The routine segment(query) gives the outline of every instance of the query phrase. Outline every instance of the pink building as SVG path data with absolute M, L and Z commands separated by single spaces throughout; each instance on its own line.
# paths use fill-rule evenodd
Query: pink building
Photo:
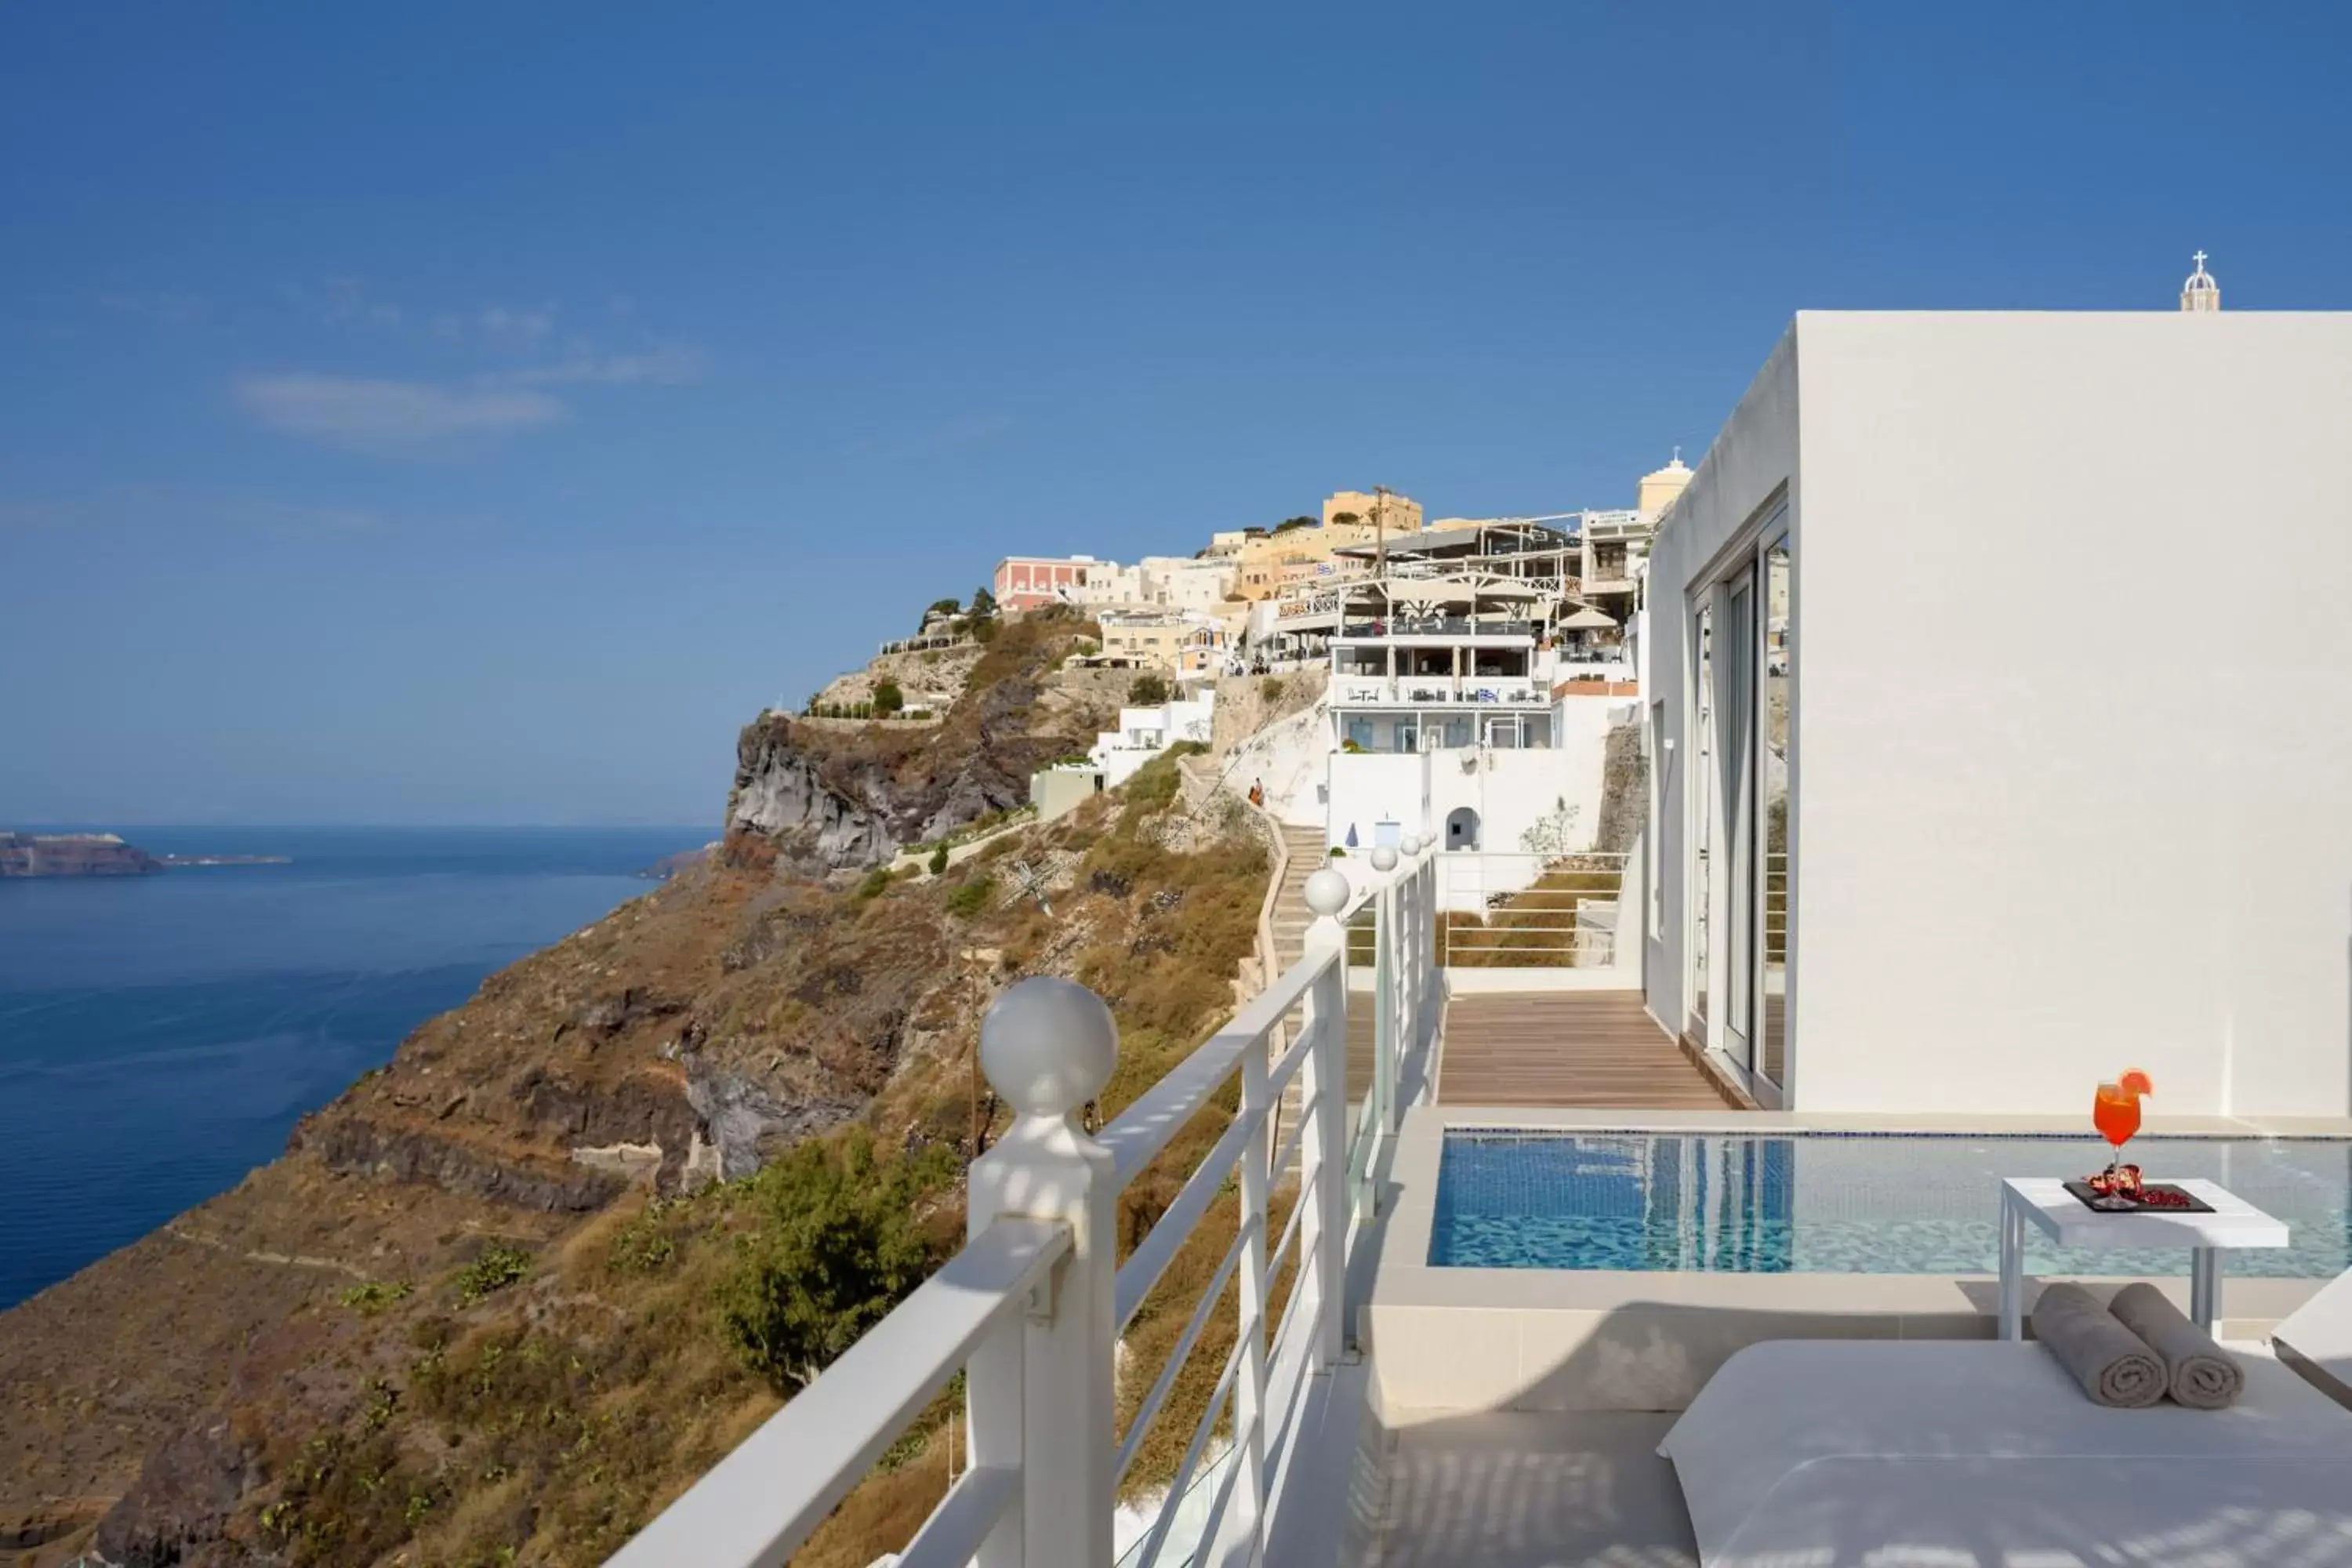
M 991 589 L 1002 609 L 1012 611 L 1027 610 L 1057 602 L 1062 595 L 1055 591 L 1084 585 L 1089 571 L 1116 571 L 1115 566 L 1086 554 L 1060 558 L 1009 557 L 1000 562 L 994 573 Z

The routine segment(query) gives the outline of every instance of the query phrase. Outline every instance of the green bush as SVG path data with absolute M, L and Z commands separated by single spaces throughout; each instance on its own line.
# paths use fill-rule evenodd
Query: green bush
M 1140 707 L 1160 706 L 1170 700 L 1170 689 L 1165 679 L 1158 674 L 1147 673 L 1136 678 L 1130 684 L 1127 699 L 1130 705 Z
M 946 906 L 950 913 L 961 918 L 969 918 L 982 910 L 996 889 L 992 877 L 982 874 L 959 886 L 947 899 Z
M 895 681 L 886 679 L 877 683 L 874 689 L 871 705 L 877 713 L 885 716 L 897 713 L 905 708 L 905 700 L 902 690 Z
M 928 869 L 932 876 L 942 875 L 949 868 L 949 846 L 942 841 L 934 850 L 928 863 Z
M 884 1155 L 866 1129 L 854 1127 L 839 1136 L 800 1142 L 750 1181 L 748 1196 L 757 1225 L 723 1293 L 722 1316 L 729 1334 L 750 1366 L 786 1394 L 806 1384 L 915 1289 L 930 1271 L 940 1249 L 926 1232 L 918 1211 L 955 1180 L 957 1162 L 943 1147 L 896 1158 Z
M 994 640 L 999 629 L 999 623 L 992 618 L 972 620 L 970 628 L 970 634 L 973 641 L 985 646 Z
M 888 888 L 894 879 L 887 867 L 877 867 L 869 870 L 856 889 L 856 897 L 861 900 L 869 900 L 878 896 Z
M 661 1228 L 661 1219 L 668 1205 L 656 1199 L 643 1212 L 621 1226 L 613 1237 L 608 1254 L 608 1266 L 614 1274 L 647 1274 L 657 1272 L 676 1258 L 676 1242 Z
M 1267 677 L 1262 680 L 1260 689 L 1262 700 L 1270 705 L 1279 700 L 1285 690 L 1284 683 L 1278 678 Z
M 340 1299 L 342 1305 L 354 1310 L 363 1316 L 373 1316 L 409 1296 L 414 1289 L 407 1280 L 395 1281 L 370 1281 L 344 1290 Z
M 457 1274 L 454 1280 L 461 1306 L 470 1306 L 527 1277 L 532 1259 L 530 1252 L 501 1244 L 493 1244 Z

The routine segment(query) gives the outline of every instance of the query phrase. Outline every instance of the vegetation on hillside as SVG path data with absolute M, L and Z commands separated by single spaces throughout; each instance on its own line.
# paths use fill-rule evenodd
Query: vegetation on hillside
M 742 922 L 722 946 L 731 1000 L 709 1015 L 709 1037 L 774 1041 L 776 1049 L 833 1051 L 877 1087 L 856 1121 L 780 1151 L 758 1174 L 679 1197 L 628 1197 L 536 1250 L 489 1239 L 444 1279 L 351 1288 L 313 1314 L 308 1386 L 273 1388 L 240 1412 L 267 1479 L 228 1524 L 230 1542 L 298 1563 L 405 1562 L 468 1564 L 593 1562 L 610 1552 L 916 1286 L 961 1241 L 961 1170 L 973 1134 L 970 1062 L 980 1009 L 997 990 L 1027 973 L 1066 973 L 1104 994 L 1120 1028 L 1120 1063 L 1096 1111 L 1108 1120 L 1159 1079 L 1233 1011 L 1235 968 L 1251 949 L 1268 861 L 1240 820 L 1201 820 L 1184 809 L 1174 755 L 1057 822 L 1013 835 L 1024 859 L 1057 868 L 1050 914 L 1034 899 L 1003 894 L 995 866 L 1016 849 L 1009 838 L 933 882 L 869 877 L 852 889 L 789 885 L 736 906 L 705 905 L 704 920 Z M 793 1561 L 809 1568 L 857 1568 L 902 1545 L 942 1492 L 959 1401 L 950 1390 Z M 1155 1377 L 1234 1232 L 1228 1197 L 1178 1258 L 1129 1331 L 1120 1419 Z M 1234 1342 L 1230 1300 L 1179 1374 L 1177 1398 L 1145 1445 L 1131 1486 L 1168 1477 Z M 1122 1248 L 1146 1234 L 1233 1116 L 1230 1093 L 1186 1127 L 1122 1197 Z M 899 1054 L 881 1061 L 845 1033 L 865 994 L 895 995 L 866 955 L 886 952 L 924 976 L 917 1011 L 891 1026 Z M 1002 1127 L 998 1108 L 982 1104 L 982 1126 Z

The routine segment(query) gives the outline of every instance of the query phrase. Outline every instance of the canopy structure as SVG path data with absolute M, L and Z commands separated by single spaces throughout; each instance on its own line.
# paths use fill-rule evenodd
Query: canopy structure
M 1614 629 L 1620 623 L 1604 612 L 1588 605 L 1580 608 L 1557 624 L 1561 630 L 1593 630 Z

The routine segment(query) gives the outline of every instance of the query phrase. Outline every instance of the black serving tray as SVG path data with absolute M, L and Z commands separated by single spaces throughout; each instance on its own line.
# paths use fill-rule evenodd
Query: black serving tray
M 2154 1183 L 2143 1184 L 2143 1191 L 2177 1193 L 2187 1200 L 2185 1205 L 2168 1205 L 2160 1207 L 2135 1203 L 2129 1209 L 2102 1208 L 2094 1201 L 2100 1196 L 2085 1180 L 2074 1179 L 2063 1183 L 2066 1191 L 2095 1212 L 2123 1214 L 2141 1212 L 2169 1215 L 2215 1212 L 2210 1205 L 2172 1184 Z

